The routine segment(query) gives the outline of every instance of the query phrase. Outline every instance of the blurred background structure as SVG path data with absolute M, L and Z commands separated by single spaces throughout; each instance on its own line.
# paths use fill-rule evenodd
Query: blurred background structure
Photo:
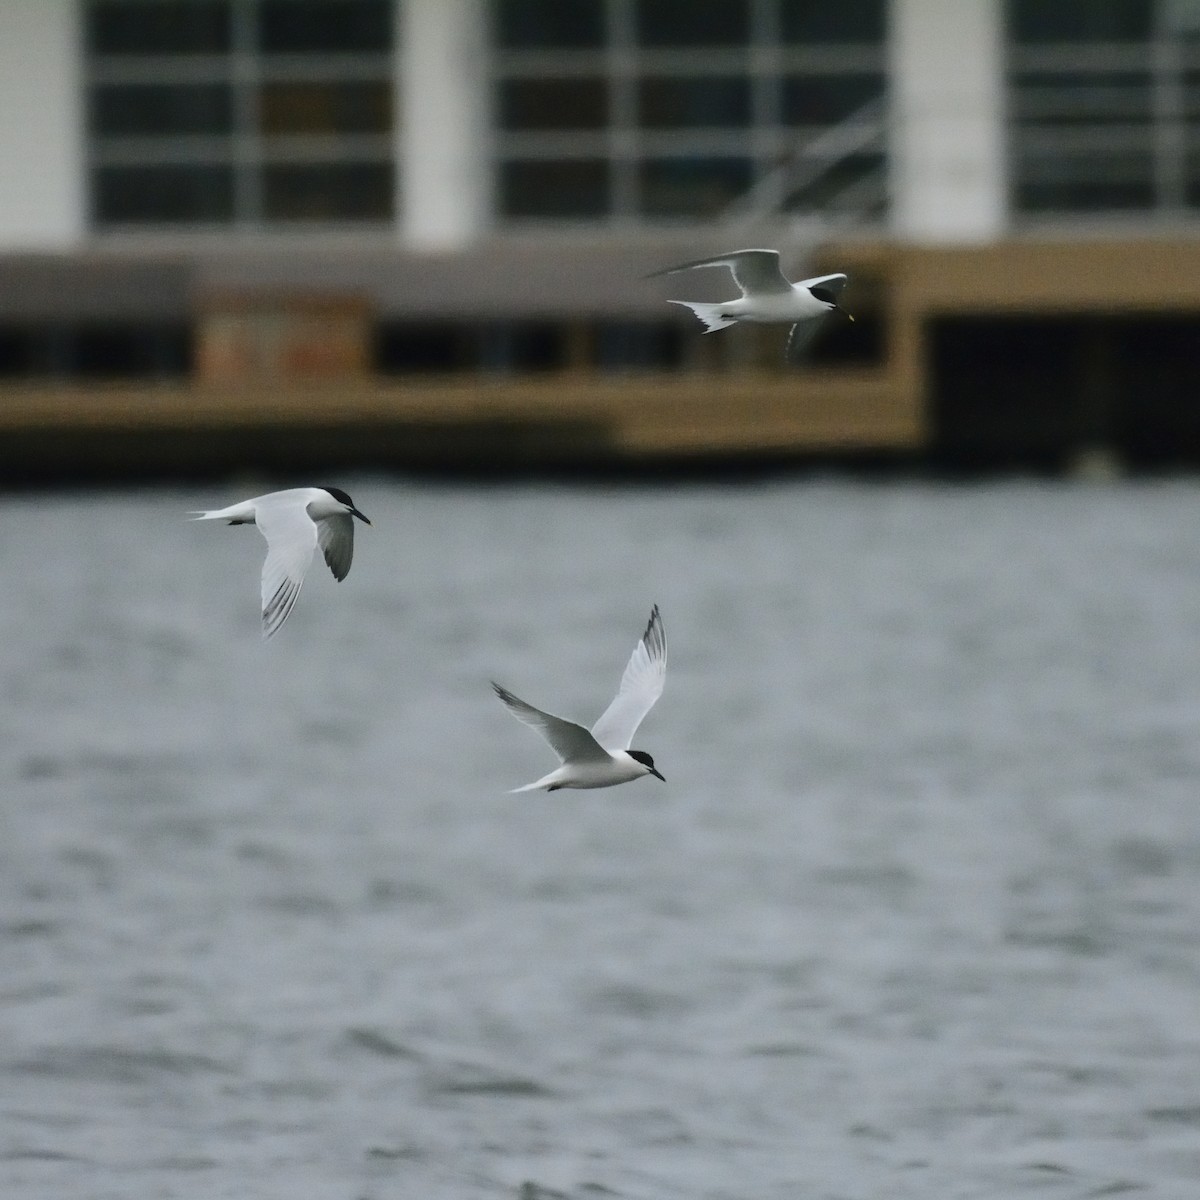
M 0 464 L 10 478 L 340 465 L 475 467 L 893 454 L 941 464 L 1061 467 L 1089 460 L 1153 468 L 1200 462 L 1200 0 L 528 0 L 0 0 Z M 650 269 L 747 245 L 778 246 L 792 275 L 846 269 L 855 325 L 832 321 L 804 370 L 783 364 L 783 329 L 733 329 L 710 338 L 665 298 L 731 296 L 725 272 L 644 283 Z

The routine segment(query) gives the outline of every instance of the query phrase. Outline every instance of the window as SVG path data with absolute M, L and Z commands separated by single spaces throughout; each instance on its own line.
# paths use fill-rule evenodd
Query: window
M 749 205 L 752 211 L 775 214 L 829 206 L 867 194 L 862 184 L 873 180 L 876 199 L 884 194 L 885 0 L 855 0 L 855 4 L 813 4 L 791 0 L 491 0 L 497 200 L 501 218 L 617 221 L 707 219 Z M 856 124 L 855 136 L 843 139 L 820 136 L 843 123 Z
M 1077 4 L 1067 0 L 1008 0 L 1010 123 L 1014 209 L 1028 214 L 1145 212 L 1156 210 L 1168 215 L 1200 208 L 1200 4 L 1195 0 L 1107 0 L 1101 4 Z
M 144 226 L 285 226 L 290 223 L 362 223 L 391 221 L 394 209 L 393 0 L 86 0 L 85 9 L 89 171 L 92 221 L 100 230 Z

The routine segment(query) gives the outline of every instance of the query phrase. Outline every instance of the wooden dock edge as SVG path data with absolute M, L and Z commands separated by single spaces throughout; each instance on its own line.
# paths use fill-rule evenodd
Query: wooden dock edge
M 0 389 L 0 469 L 22 474 L 87 468 L 90 458 L 100 470 L 150 471 L 157 455 L 165 470 L 235 469 L 249 461 L 329 458 L 371 466 L 468 466 L 486 462 L 516 467 L 635 461 L 914 450 L 923 438 L 917 403 L 900 395 L 883 371 L 813 371 L 789 373 L 600 376 L 569 374 L 503 379 L 443 379 L 274 385 L 267 381 L 239 387 L 179 386 L 9 387 Z

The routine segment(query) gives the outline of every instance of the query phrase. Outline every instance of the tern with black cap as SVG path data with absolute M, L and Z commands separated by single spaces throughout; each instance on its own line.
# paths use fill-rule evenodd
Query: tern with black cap
M 729 269 L 742 294 L 738 299 L 715 303 L 670 300 L 689 309 L 707 326 L 705 332 L 712 332 L 740 322 L 763 323 L 792 323 L 786 350 L 788 361 L 797 361 L 819 330 L 822 318 L 833 312 L 840 312 L 852 321 L 853 317 L 838 305 L 838 297 L 848 281 L 845 274 L 837 273 L 815 277 L 792 283 L 782 274 L 779 252 L 768 249 L 744 249 L 663 269 L 644 277 L 650 279 L 694 269 L 723 266 Z
M 559 757 L 561 766 L 544 777 L 512 791 L 555 790 L 562 788 L 598 788 L 629 782 L 647 775 L 664 780 L 649 753 L 631 748 L 632 740 L 640 724 L 664 690 L 666 665 L 666 638 L 658 606 L 654 606 L 646 630 L 627 664 L 616 696 L 590 731 L 583 726 L 536 709 L 493 681 L 493 690 L 514 716 L 540 733 Z
M 340 582 L 348 573 L 352 562 L 354 538 L 353 517 L 369 525 L 369 519 L 355 507 L 348 493 L 336 487 L 306 487 L 273 492 L 220 509 L 191 513 L 194 520 L 223 520 L 231 524 L 255 524 L 269 544 L 262 572 L 262 637 L 270 638 L 282 625 L 292 610 L 318 544 L 334 577 Z

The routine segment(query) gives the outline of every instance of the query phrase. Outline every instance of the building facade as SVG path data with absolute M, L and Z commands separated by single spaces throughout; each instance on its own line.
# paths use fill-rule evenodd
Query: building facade
M 741 244 L 780 245 L 791 269 L 853 263 L 860 323 L 832 339 L 831 361 L 892 366 L 909 415 L 932 410 L 919 325 L 951 303 L 966 311 L 1006 306 L 984 277 L 1001 259 L 976 257 L 977 301 L 962 280 L 953 300 L 921 285 L 921 249 L 980 254 L 1030 236 L 1125 238 L 1128 252 L 1055 294 L 1031 285 L 1029 303 L 1094 314 L 1120 305 L 1143 238 L 1177 237 L 1186 251 L 1200 222 L 1200 0 L 701 0 L 0 0 L 0 304 L 0 379 L 124 375 L 169 378 L 291 350 L 236 347 L 204 332 L 272 328 L 270 313 L 245 316 L 252 292 L 343 298 L 365 325 L 345 360 L 390 372 L 670 369 L 766 360 L 746 340 L 690 338 L 656 290 L 631 286 L 648 268 Z M 1137 301 L 1192 311 L 1187 286 Z
M 411 247 L 457 247 L 490 233 L 532 224 L 604 230 L 777 215 L 838 213 L 905 238 L 987 238 L 1038 219 L 1082 214 L 1173 221 L 1200 213 L 1200 5 L 1191 0 L 864 0 L 838 6 L 796 0 L 0 0 L 0 149 L 14 170 L 0 184 L 0 247 L 68 248 L 107 234 L 334 229 L 394 237 Z
M 547 225 L 595 232 L 786 215 L 844 213 L 856 222 L 924 237 L 987 237 L 1004 230 L 1010 190 L 1006 162 L 1007 12 L 1002 0 L 863 0 L 839 7 L 794 0 L 0 0 L 1 152 L 20 167 L 0 185 L 0 249 L 71 249 L 108 236 L 335 231 L 392 239 L 415 248 L 457 248 L 496 232 Z M 1028 121 L 1059 113 L 1028 72 L 1049 58 L 1025 55 L 1014 79 L 1033 94 Z M 1176 202 L 1188 187 L 1167 182 L 1187 166 L 1156 164 L 1154 204 Z M 1149 28 L 1119 26 L 1122 56 L 1156 55 Z M 1036 175 L 1017 195 L 1045 197 L 1036 145 L 1018 159 Z

